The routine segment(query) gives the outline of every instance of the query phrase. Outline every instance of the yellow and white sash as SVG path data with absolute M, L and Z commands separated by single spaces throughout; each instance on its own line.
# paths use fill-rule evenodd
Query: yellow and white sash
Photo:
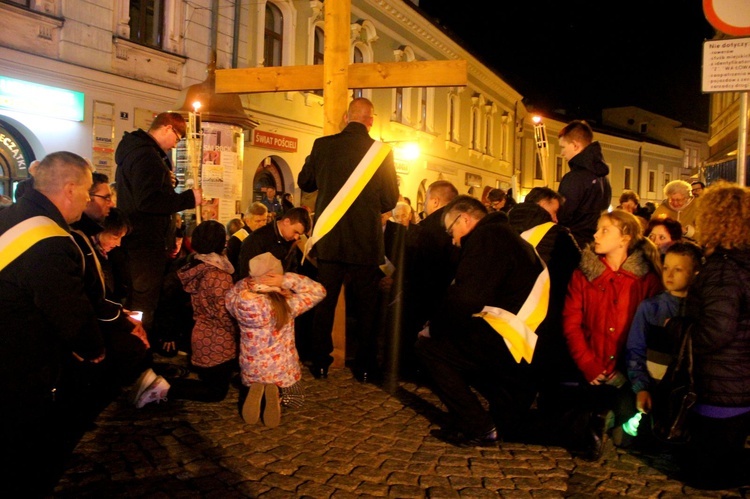
M 59 236 L 70 237 L 70 234 L 51 219 L 45 216 L 35 216 L 19 223 L 4 233 L 0 238 L 0 272 L 2 270 L 35 244 L 46 238 Z
M 543 269 L 538 276 L 530 293 L 518 313 L 514 314 L 501 308 L 485 306 L 482 311 L 474 316 L 483 318 L 496 332 L 502 336 L 510 352 L 518 364 L 523 359 L 531 363 L 538 337 L 535 331 L 546 316 L 549 303 L 550 280 L 548 268 L 537 252 L 537 256 L 542 263 Z M 522 233 L 521 237 L 534 246 L 535 250 L 538 244 L 554 223 L 548 222 L 536 226 Z
M 231 236 L 237 237 L 240 241 L 242 241 L 249 236 L 249 234 L 247 230 L 243 228 L 242 228 L 238 230 Z
M 317 218 L 311 237 L 306 241 L 303 262 L 314 245 L 328 233 L 343 216 L 363 190 L 391 150 L 391 146 L 379 141 L 375 141 L 340 190 Z

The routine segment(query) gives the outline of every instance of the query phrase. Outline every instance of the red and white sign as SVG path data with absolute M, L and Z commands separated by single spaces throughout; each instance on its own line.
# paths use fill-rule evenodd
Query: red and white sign
M 255 129 L 253 132 L 253 144 L 256 146 L 290 152 L 297 152 L 298 140 L 296 137 L 285 136 L 272 133 Z
M 750 6 L 746 0 L 703 0 L 703 7 L 704 13 L 708 21 L 717 30 L 729 35 L 736 36 L 745 36 L 750 35 Z

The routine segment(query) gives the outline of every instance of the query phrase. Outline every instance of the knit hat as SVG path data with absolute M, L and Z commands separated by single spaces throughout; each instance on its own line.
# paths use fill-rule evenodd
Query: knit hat
M 280 260 L 274 257 L 270 252 L 266 252 L 252 258 L 249 262 L 249 275 L 253 277 L 259 277 L 268 274 L 268 273 L 283 274 L 283 268 Z

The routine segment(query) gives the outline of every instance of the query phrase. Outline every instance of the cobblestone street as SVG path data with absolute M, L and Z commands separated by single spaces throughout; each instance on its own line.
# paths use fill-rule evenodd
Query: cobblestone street
M 444 417 L 437 398 L 426 388 L 403 382 L 390 394 L 379 387 L 354 381 L 348 369 L 331 370 L 328 380 L 314 380 L 305 369 L 306 405 L 301 409 L 283 412 L 281 425 L 275 428 L 245 424 L 238 413 L 238 390 L 233 387 L 225 401 L 215 404 L 184 401 L 151 404 L 140 410 L 129 405 L 123 394 L 100 415 L 94 428 L 84 435 L 56 489 L 54 497 L 196 497 L 219 498 L 242 497 L 398 497 L 403 498 L 442 497 L 607 497 L 619 495 L 640 498 L 689 496 L 698 497 L 747 497 L 747 489 L 714 492 L 692 489 L 667 476 L 673 468 L 666 457 L 629 454 L 608 444 L 601 462 L 591 463 L 572 457 L 564 448 L 508 443 L 495 448 L 457 448 L 437 440 L 428 433 Z

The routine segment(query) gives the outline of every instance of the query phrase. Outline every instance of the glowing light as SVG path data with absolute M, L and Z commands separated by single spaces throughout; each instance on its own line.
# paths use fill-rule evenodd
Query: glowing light
M 0 107 L 12 110 L 54 118 L 75 121 L 84 121 L 84 93 L 0 76 Z
M 536 124 L 542 123 L 541 122 L 543 117 L 536 115 L 532 117 L 532 121 Z
M 193 104 L 194 112 L 199 112 L 201 105 L 200 101 L 195 101 Z
M 404 161 L 414 161 L 419 157 L 421 152 L 418 144 L 414 142 L 407 142 L 394 146 L 394 158 Z
M 642 413 L 638 412 L 622 425 L 623 431 L 629 435 L 634 437 L 637 436 L 639 425 L 642 418 Z

